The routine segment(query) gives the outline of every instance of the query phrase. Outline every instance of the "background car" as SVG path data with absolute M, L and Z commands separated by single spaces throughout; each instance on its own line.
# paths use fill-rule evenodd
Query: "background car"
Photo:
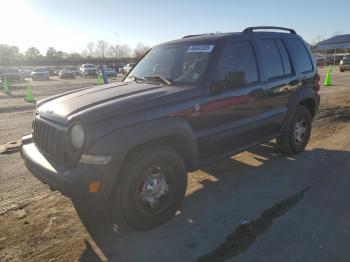
M 49 70 L 47 68 L 39 67 L 38 68 L 34 68 L 31 74 L 32 80 L 49 80 Z
M 69 68 L 63 68 L 60 72 L 59 74 L 59 78 L 64 79 L 74 79 L 75 77 L 75 72 Z
M 63 68 L 57 68 L 59 67 L 55 68 L 54 73 L 55 76 L 59 76 L 59 74 L 62 69 Z
M 350 70 L 350 58 L 343 58 L 340 62 L 340 64 L 339 68 L 340 72 L 344 72 L 345 71 Z
M 30 78 L 31 76 L 32 69 L 22 69 L 21 72 L 23 77 L 26 78 Z
M 109 77 L 116 77 L 117 75 L 117 73 L 115 69 L 110 67 L 104 67 L 104 71 L 106 76 Z M 100 74 L 102 73 L 100 72 L 99 72 Z
M 82 64 L 81 68 L 80 66 L 80 71 L 81 77 L 92 76 L 94 76 L 94 78 L 97 74 L 97 70 L 95 65 L 93 64 Z
M 60 71 L 60 68 L 56 67 L 50 67 L 52 68 L 48 68 L 49 74 L 49 76 L 58 76 Z
M 76 67 L 68 67 L 68 69 L 69 69 L 73 72 L 75 76 L 79 76 L 80 74 L 80 69 Z
M 9 81 L 19 81 L 24 80 L 24 78 L 20 70 L 16 68 L 11 68 L 13 69 L 6 69 L 2 71 L 1 76 L 1 80 L 4 80 L 5 78 Z

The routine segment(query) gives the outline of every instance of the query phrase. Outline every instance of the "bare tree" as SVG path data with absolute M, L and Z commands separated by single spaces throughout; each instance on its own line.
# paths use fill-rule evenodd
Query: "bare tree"
M 149 47 L 145 45 L 142 43 L 138 43 L 135 49 L 134 50 L 135 57 L 139 59 L 140 58 L 149 50 Z
M 37 48 L 33 47 L 30 47 L 25 53 L 25 57 L 28 59 L 36 59 L 42 56 L 40 52 Z
M 126 57 L 130 57 L 132 52 L 132 50 L 128 45 L 124 44 L 125 45 L 121 45 L 120 48 L 119 53 L 119 57 L 125 58 Z
M 326 39 L 325 38 L 323 35 L 318 35 L 310 41 L 310 45 L 312 46 L 316 46 L 318 42 L 320 42 Z
M 88 56 L 88 51 L 87 50 L 83 50 L 81 54 L 82 58 L 87 58 Z
M 13 46 L 5 45 L 0 44 L 0 64 L 10 64 L 15 60 L 19 60 L 23 59 L 23 54 L 21 54 L 18 47 L 17 46 Z M 40 55 L 40 52 L 39 53 Z
M 46 57 L 57 57 L 57 52 L 55 48 L 53 47 L 49 47 L 46 53 Z
M 342 35 L 344 33 L 340 30 L 336 30 L 335 33 L 334 31 L 332 36 Z
M 93 55 L 95 45 L 94 42 L 89 42 L 87 45 L 87 51 L 86 49 L 87 56 L 92 57 Z
M 102 39 L 97 42 L 96 50 L 97 56 L 104 58 L 106 54 L 107 46 L 108 48 L 108 43 Z
M 132 50 L 131 49 L 128 45 L 120 45 L 116 44 L 118 45 L 109 45 L 107 53 L 111 56 L 115 57 L 120 58 L 130 57 L 131 55 Z
M 119 45 L 109 45 L 106 52 L 107 54 L 107 56 L 116 57 L 120 57 L 118 56 L 119 52 Z

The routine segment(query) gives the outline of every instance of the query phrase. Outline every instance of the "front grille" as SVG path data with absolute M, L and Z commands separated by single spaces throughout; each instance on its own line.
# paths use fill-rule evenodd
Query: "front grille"
M 42 151 L 52 157 L 62 162 L 67 162 L 67 159 L 64 146 L 65 142 L 65 135 L 66 133 L 64 129 L 60 129 L 56 127 L 41 119 L 37 116 L 34 120 L 33 125 L 33 140 L 37 147 Z

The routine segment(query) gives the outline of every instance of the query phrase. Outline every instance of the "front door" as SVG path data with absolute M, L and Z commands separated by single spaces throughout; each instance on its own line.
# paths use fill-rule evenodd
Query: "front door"
M 265 136 L 265 131 L 262 127 L 267 109 L 265 103 L 265 84 L 262 80 L 255 48 L 252 42 L 248 40 L 242 40 L 228 42 L 224 47 L 217 69 L 213 89 L 213 91 L 200 105 L 199 115 L 197 120 L 201 122 L 201 129 L 197 134 L 200 150 L 206 155 L 216 154 L 225 151 L 229 151 L 255 141 L 261 137 Z

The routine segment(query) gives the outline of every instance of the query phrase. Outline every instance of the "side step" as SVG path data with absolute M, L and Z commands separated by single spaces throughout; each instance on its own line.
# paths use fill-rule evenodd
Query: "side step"
M 211 156 L 207 158 L 201 159 L 199 162 L 199 169 L 207 167 L 213 164 L 222 159 L 230 157 L 234 155 L 242 152 L 245 151 L 250 148 L 263 143 L 271 140 L 280 136 L 280 133 L 276 133 L 272 135 L 264 138 L 252 143 L 236 148 L 233 150 L 228 151 L 222 154 Z

